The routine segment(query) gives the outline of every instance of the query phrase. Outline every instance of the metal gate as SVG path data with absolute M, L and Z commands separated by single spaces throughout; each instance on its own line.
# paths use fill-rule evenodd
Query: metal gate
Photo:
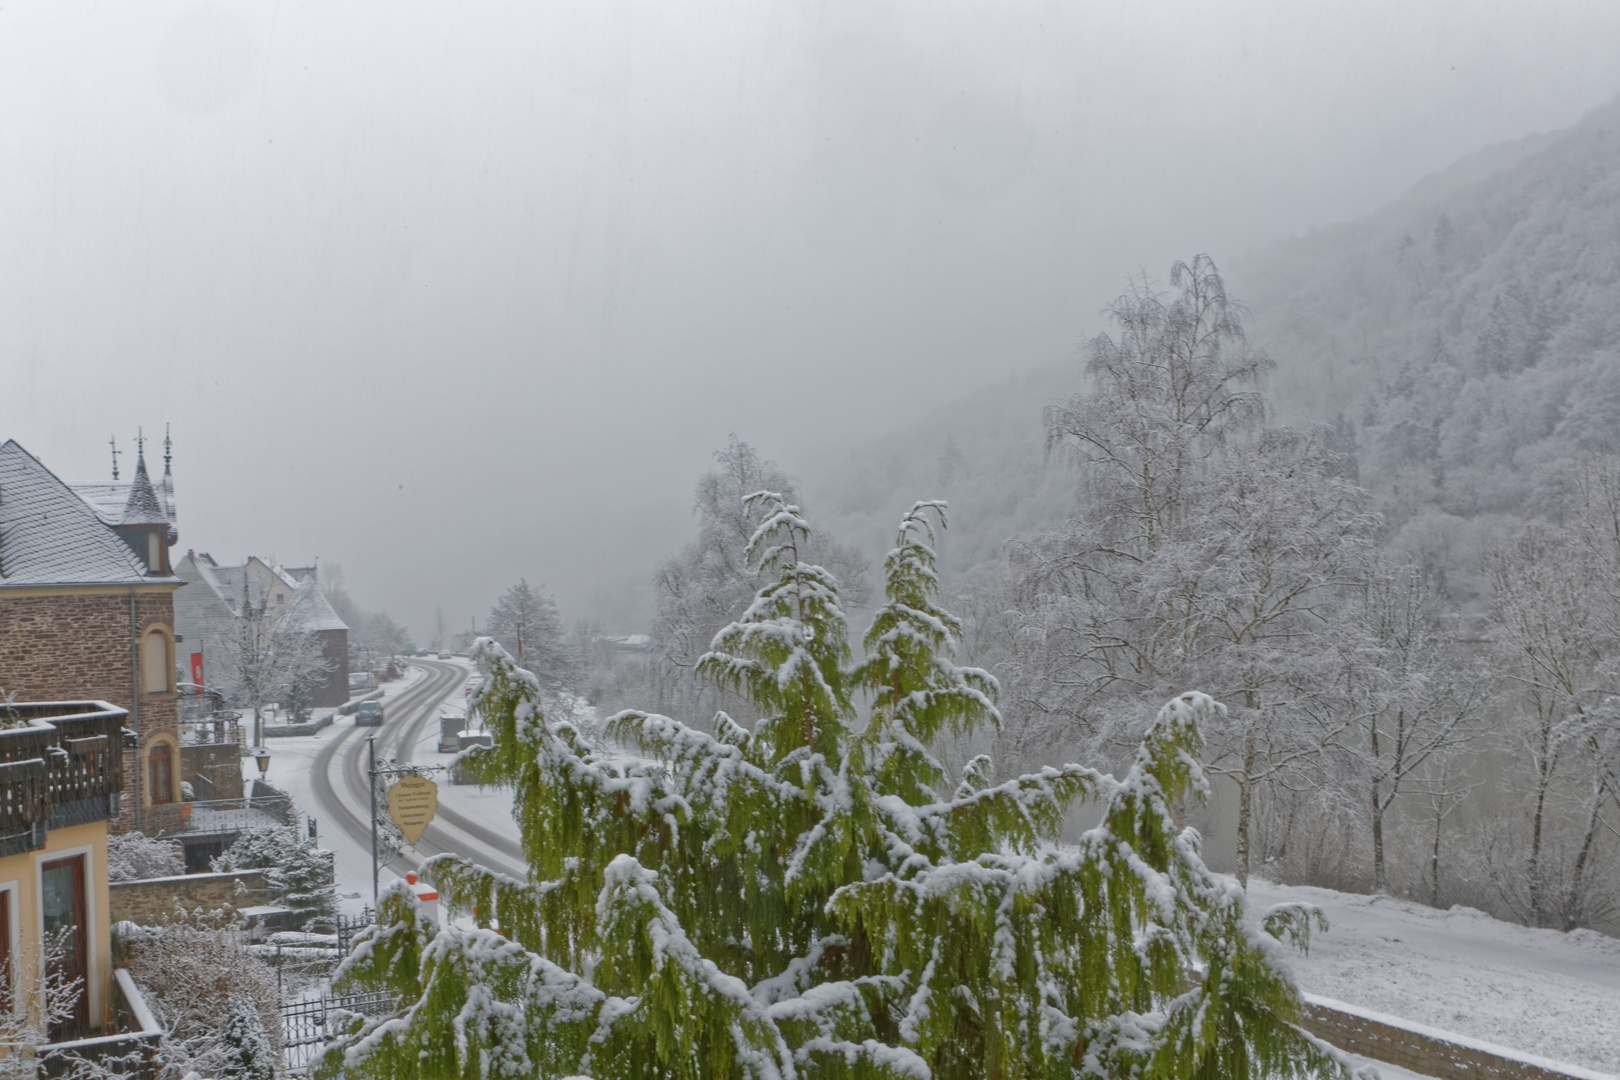
M 323 996 L 285 1004 L 281 1010 L 283 1034 L 283 1055 L 287 1073 L 304 1076 L 319 1059 L 327 1043 L 336 1035 L 335 1025 L 341 1014 L 356 1013 L 370 1017 L 386 1016 L 396 1011 L 397 1005 L 392 995 L 385 992 L 374 992 Z

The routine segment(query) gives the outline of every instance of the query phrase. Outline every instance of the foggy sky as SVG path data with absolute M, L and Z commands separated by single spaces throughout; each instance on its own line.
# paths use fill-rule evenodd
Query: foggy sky
M 688 538 L 690 485 L 732 431 L 802 475 L 823 455 L 992 379 L 1068 356 L 1128 274 L 1208 250 L 1223 264 L 1273 240 L 1375 209 L 1430 172 L 1485 144 L 1567 125 L 1620 90 L 1620 6 L 1609 0 L 1558 3 L 1266 2 L 1135 3 L 749 2 L 82 4 L 41 1 L 0 10 L 0 427 L 69 480 L 108 474 L 107 438 L 174 428 L 181 548 L 341 563 L 355 599 L 405 620 L 425 644 L 437 605 L 458 628 L 520 575 L 546 583 L 573 616 Z

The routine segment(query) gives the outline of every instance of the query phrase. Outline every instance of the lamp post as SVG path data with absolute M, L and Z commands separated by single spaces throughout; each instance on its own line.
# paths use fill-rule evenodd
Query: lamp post
M 261 745 L 254 749 L 252 755 L 258 768 L 261 779 L 266 776 L 268 769 L 271 755 L 267 748 Z

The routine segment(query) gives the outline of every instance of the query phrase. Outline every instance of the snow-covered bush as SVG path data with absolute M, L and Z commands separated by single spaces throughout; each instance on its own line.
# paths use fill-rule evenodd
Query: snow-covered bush
M 122 882 L 180 875 L 186 872 L 182 846 L 177 841 L 149 837 L 139 832 L 108 835 L 108 877 L 111 882 Z
M 276 973 L 268 963 L 255 957 L 239 927 L 223 921 L 222 913 L 204 914 L 180 912 L 157 928 L 143 928 L 123 944 L 128 970 L 145 995 L 166 1034 L 161 1051 L 166 1075 L 180 1077 L 193 1072 L 205 1077 L 225 1076 L 226 1063 L 239 1057 L 244 1043 L 230 1043 L 228 1018 L 250 1007 L 256 1014 L 259 1034 L 274 1052 L 280 1048 L 280 999 Z M 239 1035 L 251 1025 L 239 1015 L 236 1022 Z
M 270 887 L 277 891 L 279 902 L 311 917 L 330 915 L 336 909 L 334 853 L 317 847 L 294 826 L 272 826 L 243 832 L 231 846 L 210 864 L 215 871 L 263 870 Z
M 530 879 L 518 882 L 447 854 L 431 859 L 427 869 L 448 903 L 477 922 L 439 926 L 402 886 L 386 895 L 378 921 L 340 971 L 339 983 L 393 992 L 403 1004 L 395 1018 L 356 1022 L 323 1062 L 329 1076 L 761 1078 L 812 1077 L 1199 1077 L 1344 1076 L 1345 1066 L 1294 1026 L 1301 1006 L 1293 986 L 1272 965 L 1276 940 L 1307 930 L 1308 910 L 1276 914 L 1262 927 L 1246 913 L 1241 889 L 1203 867 L 1197 833 L 1177 827 L 1169 808 L 1204 791 L 1198 725 L 1222 711 L 1208 696 L 1188 692 L 1165 705 L 1122 779 L 1075 764 L 1002 780 L 983 756 L 952 777 L 933 748 L 997 721 L 994 679 L 949 660 L 960 624 L 937 604 L 930 515 L 944 507 L 921 503 L 906 516 L 885 567 L 886 595 L 854 663 L 834 576 L 799 556 L 809 526 L 779 495 L 755 495 L 766 513 L 747 550 L 771 575 L 744 615 L 718 633 L 700 665 L 709 678 L 748 698 L 763 717 L 751 731 L 720 715 L 712 736 L 666 717 L 631 711 L 611 718 L 602 737 L 542 715 L 539 684 L 490 641 L 476 652 L 489 677 L 476 702 L 496 745 L 469 758 L 485 783 L 511 785 Z M 1072 847 L 1054 842 L 1069 807 L 1080 798 L 1101 804 L 1101 822 Z

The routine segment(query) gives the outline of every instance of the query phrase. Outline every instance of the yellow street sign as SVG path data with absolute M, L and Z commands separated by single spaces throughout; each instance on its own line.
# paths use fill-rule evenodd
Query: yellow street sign
M 410 844 L 416 844 L 427 826 L 436 814 L 438 804 L 436 783 L 418 775 L 408 775 L 401 777 L 388 791 L 388 813 L 390 818 L 401 830 Z

